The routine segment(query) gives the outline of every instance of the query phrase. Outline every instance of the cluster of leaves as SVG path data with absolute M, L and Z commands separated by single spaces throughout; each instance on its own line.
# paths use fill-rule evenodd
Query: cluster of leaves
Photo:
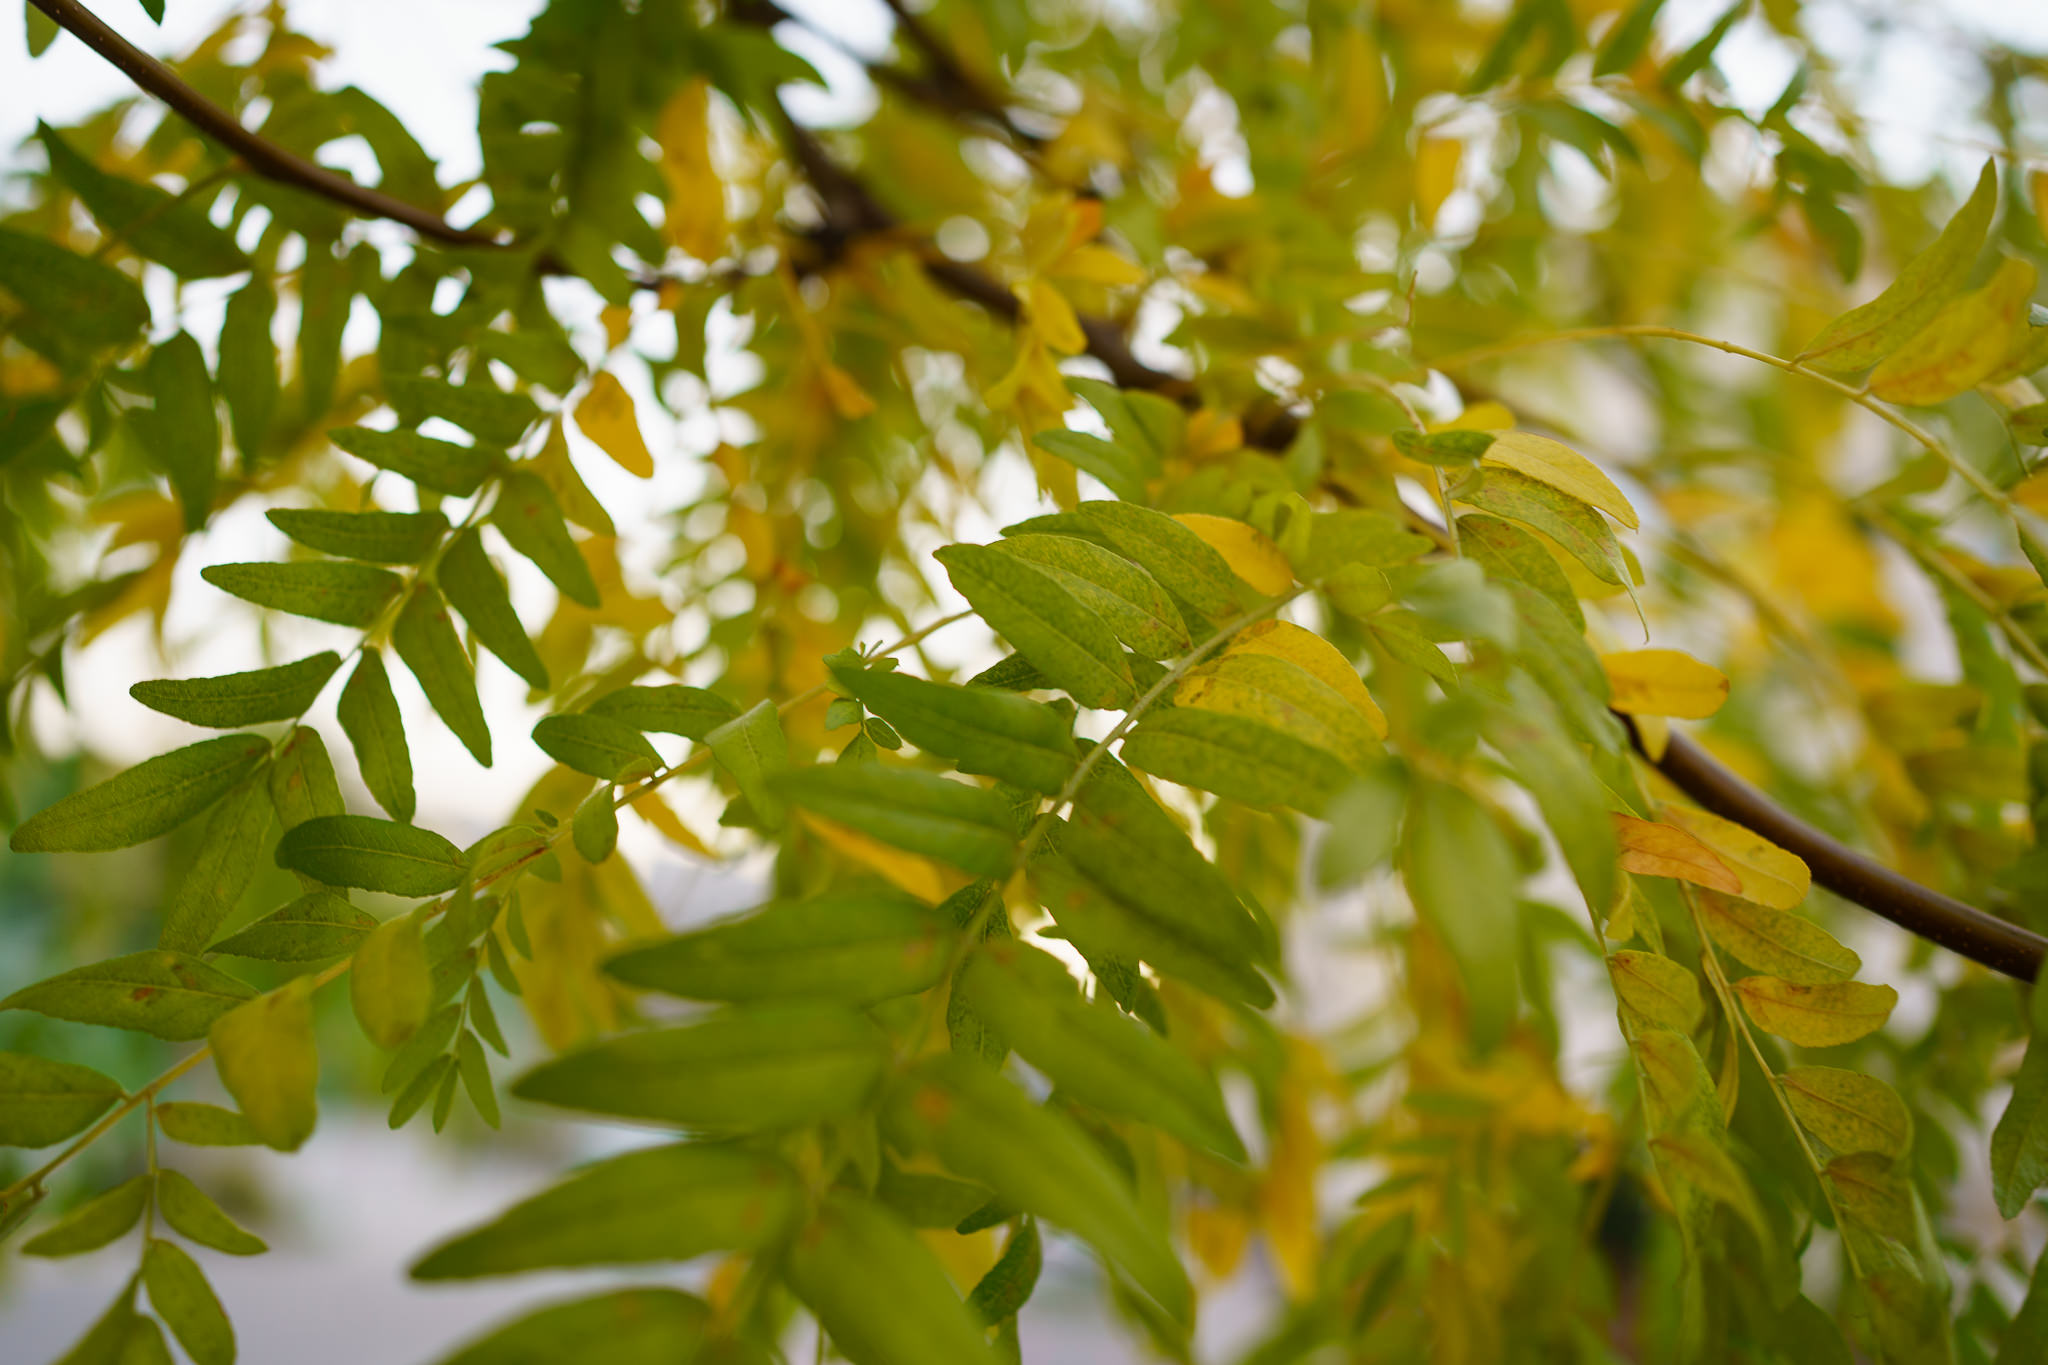
M 28 1224 L 69 1160 L 140 1112 L 139 1172 L 76 1199 L 20 1243 L 24 1255 L 74 1256 L 142 1229 L 139 1271 L 64 1360 L 235 1359 L 234 1333 L 187 1242 L 241 1256 L 265 1247 L 158 1153 L 158 1142 L 297 1150 L 316 1133 L 323 1061 L 360 1045 L 322 1030 L 320 992 L 345 976 L 357 1032 L 379 1052 L 391 1123 L 498 1122 L 508 1000 L 547 1052 L 508 1087 L 523 1103 L 671 1129 L 678 1139 L 589 1165 L 418 1260 L 422 1281 L 722 1257 L 703 1294 L 633 1287 L 543 1307 L 460 1349 L 448 1362 L 774 1360 L 796 1311 L 859 1365 L 1017 1360 L 1048 1233 L 1090 1248 L 1119 1307 L 1162 1355 L 1190 1359 L 1199 1290 L 1236 1272 L 1255 1236 L 1286 1303 L 1249 1360 L 1360 1359 L 2032 1360 L 2048 1341 L 2048 1290 L 1958 1196 L 1991 1097 L 2048 1006 L 1970 968 L 1911 1021 L 1839 937 L 1801 859 L 1656 775 L 1678 718 L 1812 820 L 2037 929 L 2047 879 L 2048 477 L 2015 453 L 2046 442 L 2045 188 L 1992 166 L 1936 233 L 1935 200 L 1874 183 L 1860 143 L 1798 75 L 1760 119 L 1728 98 L 1713 64 L 1748 0 L 1684 45 L 1660 38 L 1660 8 L 1527 0 L 1486 22 L 1419 6 L 903 7 L 873 113 L 829 134 L 789 119 L 777 90 L 817 75 L 764 28 L 778 9 L 553 0 L 480 85 L 481 178 L 461 187 L 365 92 L 318 85 L 319 50 L 280 11 L 231 22 L 178 65 L 185 89 L 299 156 L 360 137 L 390 198 L 433 217 L 480 193 L 482 224 L 393 247 L 318 194 L 130 103 L 37 137 L 32 206 L 0 224 L 0 734 L 14 780 L 45 780 L 27 709 L 107 629 L 167 613 L 178 566 L 230 507 L 261 507 L 288 557 L 202 566 L 199 578 L 318 650 L 242 673 L 136 682 L 135 702 L 216 735 L 143 761 L 10 822 L 15 855 L 179 849 L 132 950 L 16 985 L 0 1010 L 199 1046 L 141 1086 L 41 1052 L 0 1052 L 0 1147 L 63 1147 L 0 1191 L 0 1233 Z M 499 750 L 477 672 L 503 666 L 545 711 L 530 740 L 556 766 L 467 848 L 424 823 L 412 750 L 436 723 L 485 769 Z M 673 933 L 620 853 L 620 810 L 695 857 L 718 855 L 666 796 L 723 799 L 721 847 L 776 849 L 772 895 L 742 916 Z M 1537 344 L 1625 336 L 1714 347 L 1776 368 L 1758 389 L 1658 355 L 1599 376 L 1657 399 L 1657 452 L 1617 463 L 1602 409 Z M 2048 1045 L 2028 1046 L 1988 1152 L 1999 1212 L 2021 1218 L 2048 1170 Z M 594 447 L 632 479 L 687 458 L 695 483 L 642 576 L 578 463 Z M 1833 322 L 1734 280 L 1831 262 L 1849 280 L 1880 221 L 1894 282 Z M 1919 680 L 1875 542 L 1895 544 L 1944 608 L 1961 680 Z M 1845 409 L 1888 423 L 1884 480 L 1848 496 L 1828 460 Z M 1790 359 L 1676 329 L 1733 301 L 1775 310 Z M 1724 200 L 1703 165 L 1730 130 L 1772 150 L 1770 192 Z M 1327 1020 L 1323 958 L 1397 966 L 1358 1016 Z M 1551 206 L 1570 157 L 1596 171 L 1612 221 L 1578 232 Z M 922 651 L 928 633 L 968 623 L 1007 649 L 971 677 Z M 647 396 L 720 436 L 657 461 L 640 421 Z M 1029 460 L 1040 513 L 989 534 L 1000 482 Z M 1211 106 L 1222 94 L 1251 193 L 1224 193 Z M 712 341 L 739 331 L 766 380 L 732 393 Z M 162 1097 L 208 1061 L 234 1108 Z M 1625 1044 L 1590 1081 L 1566 1061 L 1590 1029 Z M 1374 907 L 1365 943 L 1328 941 L 1331 907 Z M 1627 631 L 1720 642 L 1729 673 Z M 1798 5 L 1757 26 L 1803 56 Z M 537 630 L 514 602 L 519 577 L 553 605 Z M 1172 327 L 1143 360 L 1127 338 L 1158 314 Z M 1619 1034 L 1582 1006 L 1604 974 Z

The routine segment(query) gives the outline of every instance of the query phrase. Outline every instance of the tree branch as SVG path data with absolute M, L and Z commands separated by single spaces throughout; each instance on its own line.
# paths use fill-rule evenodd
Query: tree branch
M 258 176 L 324 197 L 362 216 L 395 221 L 430 239 L 452 245 L 494 247 L 507 245 L 497 234 L 481 229 L 456 227 L 437 214 L 354 181 L 302 157 L 245 128 L 230 112 L 211 102 L 160 61 L 132 45 L 77 0 L 29 0 L 38 9 L 128 76 L 131 80 L 237 156 Z
M 1662 758 L 1649 760 L 1664 776 L 1707 810 L 1742 825 L 1804 859 L 1816 883 L 1920 937 L 2018 980 L 2031 982 L 2039 975 L 2048 947 L 2048 939 L 1907 878 L 1791 814 L 1708 755 L 1704 749 L 1674 729 Z M 1634 725 L 1623 718 L 1640 752 L 1643 745 Z

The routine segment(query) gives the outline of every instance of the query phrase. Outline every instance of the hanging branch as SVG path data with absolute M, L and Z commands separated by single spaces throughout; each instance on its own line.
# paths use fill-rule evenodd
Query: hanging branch
M 159 60 L 129 43 L 77 0 L 29 0 L 36 8 L 128 76 L 131 80 L 241 159 L 255 175 L 327 198 L 362 216 L 395 221 L 430 239 L 457 246 L 502 246 L 507 243 L 488 230 L 456 227 L 437 214 L 354 181 L 290 151 L 244 127 L 233 114 L 207 99 Z

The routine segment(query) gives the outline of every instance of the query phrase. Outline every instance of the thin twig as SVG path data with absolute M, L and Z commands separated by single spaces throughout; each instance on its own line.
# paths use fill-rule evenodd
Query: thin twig
M 432 211 L 365 186 L 290 151 L 243 126 L 234 115 L 206 98 L 158 59 L 133 46 L 77 0 L 29 0 L 36 8 L 128 76 L 133 82 L 242 159 L 254 173 L 266 179 L 305 190 L 342 205 L 361 216 L 395 221 L 430 239 L 457 246 L 498 247 L 508 244 L 486 229 L 456 227 Z

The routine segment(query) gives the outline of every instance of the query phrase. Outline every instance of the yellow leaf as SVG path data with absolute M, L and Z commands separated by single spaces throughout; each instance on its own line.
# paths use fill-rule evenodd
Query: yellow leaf
M 838 853 L 866 866 L 906 892 L 931 903 L 943 900 L 946 894 L 944 880 L 936 865 L 928 859 L 893 848 L 844 825 L 804 812 L 798 812 L 802 822 Z
M 573 411 L 578 429 L 621 467 L 638 478 L 649 478 L 654 472 L 654 464 L 639 427 L 632 399 L 618 379 L 608 372 L 601 371 L 593 376 L 589 389 Z
M 1243 428 L 1240 418 L 1205 407 L 1191 414 L 1186 427 L 1185 447 L 1188 457 L 1193 460 L 1201 460 L 1235 451 L 1243 447 Z
M 1804 861 L 1739 824 L 1701 809 L 1668 805 L 1659 810 L 1663 820 L 1683 828 L 1705 844 L 1736 873 L 1742 884 L 1737 894 L 1744 899 L 1785 911 L 1802 903 L 1810 887 L 1811 873 Z
M 601 310 L 600 320 L 606 335 L 608 349 L 615 349 L 625 341 L 630 333 L 633 321 L 633 314 L 630 307 L 622 305 L 610 305 Z
M 2022 328 L 2037 276 L 2033 264 L 2008 258 L 1985 286 L 1949 303 L 1919 332 L 1876 368 L 1869 380 L 1871 394 L 1886 401 L 1912 405 L 1934 405 L 1969 390 L 1996 370 L 2022 337 Z
M 1661 762 L 1668 748 L 1671 732 L 1670 720 L 1662 716 L 1639 715 L 1633 718 L 1637 736 L 1644 753 L 1653 763 Z
M 1719 710 L 1729 694 L 1729 681 L 1720 671 L 1679 651 L 1664 648 L 1602 654 L 1601 661 L 1610 681 L 1612 709 L 1625 713 L 1696 719 L 1709 717 Z
M 1431 424 L 1431 431 L 1458 430 L 1501 431 L 1514 427 L 1515 419 L 1513 412 L 1503 403 L 1489 399 L 1469 404 L 1459 416 L 1446 422 Z
M 1232 1207 L 1197 1204 L 1185 1214 L 1184 1231 L 1187 1244 L 1206 1271 L 1217 1280 L 1227 1279 L 1241 1262 L 1250 1229 L 1249 1221 L 1244 1212 Z
M 1023 306 L 1025 324 L 1029 332 L 1053 352 L 1066 355 L 1077 354 L 1086 348 L 1086 336 L 1070 303 L 1053 285 L 1041 278 L 1034 278 L 1017 286 L 1015 292 Z
M 1377 738 L 1384 739 L 1388 732 L 1385 717 L 1351 664 L 1320 635 L 1287 621 L 1267 620 L 1247 628 L 1234 639 L 1225 653 L 1265 653 L 1293 662 L 1330 687 L 1363 714 Z
M 1462 142 L 1453 138 L 1430 136 L 1422 139 L 1417 149 L 1415 164 L 1415 196 L 1418 222 L 1425 229 L 1432 228 L 1441 205 L 1456 187 L 1462 156 Z
M 1631 504 L 1606 474 L 1584 456 L 1555 440 L 1522 431 L 1495 431 L 1495 440 L 1482 459 L 1484 464 L 1512 469 L 1611 515 L 1631 530 L 1639 527 L 1639 519 Z
M 705 858 L 716 860 L 718 856 L 695 832 L 690 829 L 664 800 L 658 789 L 650 788 L 628 803 L 627 807 L 672 842 Z
M 1055 277 L 1113 288 L 1143 285 L 1148 277 L 1142 267 L 1106 247 L 1092 243 L 1084 243 L 1065 253 L 1050 266 L 1047 273 Z
M 709 81 L 699 76 L 684 86 L 666 103 L 657 120 L 656 134 L 662 150 L 661 169 L 670 191 L 665 217 L 668 236 L 675 245 L 696 259 L 708 262 L 723 256 L 727 232 L 724 189 L 712 161 L 709 131 Z
M 1741 894 L 1741 880 L 1710 848 L 1689 832 L 1676 826 L 1613 813 L 1611 817 L 1621 852 L 1618 866 L 1631 873 L 1671 878 L 1733 894 Z
M 1801 986 L 1771 976 L 1750 976 L 1733 983 L 1755 1025 L 1766 1031 L 1804 1047 L 1826 1047 L 1849 1043 L 1876 1031 L 1883 1025 L 1897 1001 L 1897 992 L 1889 986 L 1847 981 Z
M 1336 118 L 1333 133 L 1341 146 L 1357 151 L 1370 145 L 1380 126 L 1386 107 L 1386 77 L 1379 48 L 1362 24 L 1347 24 L 1335 45 L 1331 60 L 1330 83 L 1336 94 Z
M 2030 188 L 2034 210 L 2044 236 L 2048 236 L 2048 171 L 2035 170 L 2030 177 Z
M 1287 591 L 1294 583 L 1292 570 L 1285 556 L 1269 538 L 1252 526 L 1232 519 L 1197 513 L 1176 514 L 1176 519 L 1219 552 L 1236 575 L 1263 595 L 1274 596 Z
M 876 409 L 876 402 L 849 374 L 836 364 L 827 363 L 821 368 L 820 378 L 835 413 L 844 420 L 854 420 L 870 414 Z
M 1316 1179 L 1323 1160 L 1322 1144 L 1314 1124 L 1311 1105 L 1312 1068 L 1316 1060 L 1310 1043 L 1290 1039 L 1290 1061 L 1282 1077 L 1277 1102 L 1277 1120 L 1270 1162 L 1259 1190 L 1259 1213 L 1262 1230 L 1291 1297 L 1304 1300 L 1314 1289 L 1320 1253 L 1316 1192 Z

